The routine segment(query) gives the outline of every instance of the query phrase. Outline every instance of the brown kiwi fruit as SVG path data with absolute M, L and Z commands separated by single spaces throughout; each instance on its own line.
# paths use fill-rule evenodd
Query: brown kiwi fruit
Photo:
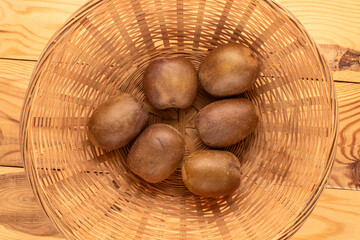
M 148 111 L 145 105 L 129 94 L 125 93 L 122 93 L 107 100 L 98 106 L 92 114 L 88 123 L 88 135 L 89 139 L 94 145 L 107 150 L 112 150 L 123 147 L 138 135 L 145 127 L 148 121 Z
M 193 153 L 186 158 L 182 168 L 182 176 L 185 186 L 193 193 L 205 197 L 216 197 L 229 195 L 235 191 L 240 186 L 240 164 L 238 158 L 230 152 L 217 150 L 201 150 Z
M 157 109 L 178 108 L 184 109 L 190 106 L 196 97 L 198 86 L 196 69 L 190 61 L 183 57 L 159 59 L 152 61 L 145 71 L 143 81 L 145 94 L 150 103 Z
M 199 78 L 202 85 L 208 93 L 216 97 L 226 97 L 241 94 L 250 88 L 255 82 L 259 74 L 260 70 L 259 62 L 251 49 L 241 44 L 233 43 L 228 43 L 228 44 L 220 46 L 210 52 L 201 63 L 199 67 Z
M 127 163 L 130 170 L 137 175 L 146 181 L 152 183 L 156 183 L 164 180 L 170 176 L 176 169 L 182 161 L 185 153 L 185 144 L 180 132 L 171 126 L 164 124 L 154 124 L 145 129 L 141 135 L 136 140 L 131 148 L 127 158 Z
M 234 98 L 214 102 L 206 106 L 199 111 L 195 118 L 195 126 L 199 133 L 201 139 L 207 146 L 217 148 L 230 146 L 239 142 L 251 134 L 254 130 L 259 122 L 259 118 L 254 105 L 251 101 L 243 98 Z

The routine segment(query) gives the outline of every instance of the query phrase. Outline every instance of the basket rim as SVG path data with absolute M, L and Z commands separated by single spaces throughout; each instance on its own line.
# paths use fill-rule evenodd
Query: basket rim
M 51 53 L 59 40 L 66 34 L 70 27 L 89 12 L 103 2 L 103 0 L 89 0 L 71 15 L 65 22 L 53 35 L 45 46 L 32 73 L 26 93 L 21 111 L 19 133 L 21 141 L 20 148 L 21 156 L 24 166 L 27 178 L 30 183 L 32 190 L 45 214 L 49 217 L 51 221 L 66 239 L 75 239 L 70 230 L 63 227 L 62 223 L 48 208 L 50 200 L 46 196 L 42 196 L 35 190 L 40 188 L 39 181 L 30 177 L 36 175 L 36 169 L 33 163 L 28 160 L 27 151 L 28 133 L 25 129 L 29 122 L 29 118 L 26 113 L 30 108 L 30 100 L 36 83 L 39 79 L 39 74 L 50 53 Z M 321 71 L 329 81 L 330 104 L 333 111 L 332 122 L 333 129 L 329 135 L 333 137 L 329 153 L 327 157 L 328 161 L 324 169 L 324 174 L 317 188 L 309 198 L 308 202 L 303 204 L 306 205 L 294 220 L 292 227 L 284 229 L 275 237 L 278 239 L 287 239 L 297 232 L 314 209 L 325 188 L 327 182 L 333 166 L 334 162 L 337 145 L 339 117 L 338 108 L 338 101 L 336 97 L 334 82 L 331 71 L 328 64 L 320 50 L 318 45 L 308 33 L 306 29 L 300 21 L 282 4 L 274 0 L 254 0 L 254 2 L 262 1 L 274 10 L 278 14 L 292 22 L 294 27 L 298 29 L 309 44 L 309 47 L 316 57 L 318 58 Z

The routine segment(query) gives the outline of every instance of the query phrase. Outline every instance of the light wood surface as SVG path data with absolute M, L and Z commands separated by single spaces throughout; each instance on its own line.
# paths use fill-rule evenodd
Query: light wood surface
M 0 58 L 28 59 L 37 60 L 39 57 L 42 50 L 49 39 L 59 27 L 62 24 L 68 19 L 70 15 L 86 2 L 85 0 L 8 0 L 0 0 Z
M 318 44 L 337 45 L 347 48 L 356 50 L 360 50 L 360 43 L 358 40 L 360 37 L 359 26 L 360 22 L 359 20 L 360 2 L 357 0 L 347 0 L 346 4 L 341 0 L 279 0 L 279 2 L 285 6 L 289 11 L 299 19 L 306 28 L 310 35 L 316 40 Z
M 24 239 L 58 239 L 63 237 L 52 224 L 44 213 L 36 199 L 29 184 L 25 174 L 24 168 L 6 167 L 0 167 L 0 237 L 1 240 Z
M 349 0 L 345 1 L 339 0 L 279 0 L 283 5 L 297 17 L 320 46 L 328 60 L 333 71 L 334 79 L 342 81 L 360 82 L 360 64 L 359 60 L 360 56 L 360 33 L 359 29 L 360 25 L 360 1 L 356 0 Z
M 32 71 L 43 48 L 52 35 L 85 0 L 1 0 L 0 5 L 0 240 L 28 239 L 63 239 L 61 235 L 52 225 L 41 209 L 34 196 L 26 179 L 20 155 L 18 130 L 20 113 L 24 96 Z M 340 189 L 360 190 L 360 122 L 360 94 L 360 24 L 360 1 L 356 0 L 345 1 L 337 0 L 281 0 L 280 2 L 286 7 L 300 20 L 320 46 L 333 71 L 339 103 L 339 135 L 336 161 L 327 186 L 338 189 L 326 189 L 314 211 L 304 225 L 292 239 L 335 239 L 345 239 L 352 240 L 359 239 L 360 233 L 360 192 Z
M 359 15 L 360 9 L 360 2 L 357 0 L 348 0 L 345 5 L 342 0 L 280 0 L 279 2 L 289 9 L 303 24 L 306 28 L 311 36 L 316 40 L 327 56 L 334 73 L 335 79 L 343 81 L 353 81 L 360 82 L 360 62 L 358 61 L 360 54 L 360 33 L 359 29 L 360 21 Z M 69 17 L 73 12 L 86 2 L 86 0 L 74 0 L 70 1 L 64 0 L 2 0 L 0 3 L 0 9 L 3 9 L 0 15 L 0 58 L 26 59 L 37 60 L 44 46 L 48 40 L 55 32 Z M 339 64 L 341 58 L 353 61 L 347 64 Z
M 360 190 L 360 111 L 360 84 L 351 83 L 337 82 L 335 84 L 339 107 L 339 128 L 336 157 L 331 176 L 328 183 L 328 187 L 347 189 L 355 189 Z
M 42 239 L 50 240 L 63 239 L 56 229 L 52 225 L 46 217 L 34 196 L 28 182 L 23 168 L 4 167 L 0 167 L 0 184 L 5 187 L 0 188 L 0 240 L 35 240 Z M 311 216 L 293 238 L 295 240 L 355 240 L 359 236 L 360 222 L 360 195 L 358 191 L 326 189 Z
M 32 71 L 35 66 L 36 62 L 29 61 L 7 60 L 0 59 L 0 165 L 7 166 L 23 166 L 20 155 L 19 126 L 20 115 L 22 106 Z
M 354 240 L 359 239 L 360 233 L 360 196 L 358 191 L 357 191 L 326 189 L 323 194 L 315 209 L 303 226 L 294 236 L 291 240 Z

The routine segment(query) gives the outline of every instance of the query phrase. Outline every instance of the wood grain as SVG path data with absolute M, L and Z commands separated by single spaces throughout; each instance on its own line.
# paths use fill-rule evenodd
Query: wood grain
M 360 192 L 358 191 L 342 190 L 326 189 L 313 212 L 301 228 L 290 240 L 354 240 L 359 239 L 360 233 Z
M 2 0 L 0 3 L 0 58 L 30 59 L 37 60 L 45 45 L 49 39 L 62 24 L 68 19 L 70 15 L 86 2 L 86 0 L 45 0 Z
M 341 81 L 351 81 L 360 82 L 360 42 L 357 40 L 360 39 L 360 2 L 356 0 L 347 1 L 345 5 L 342 0 L 278 0 L 288 9 L 301 21 L 311 35 L 321 47 L 330 64 L 334 73 L 334 79 Z M 75 0 L 71 1 L 63 0 L 48 0 L 44 1 L 34 0 L 2 0 L 0 4 L 0 58 L 30 59 L 37 60 L 44 47 L 48 40 L 55 32 L 77 8 L 86 2 L 86 0 Z
M 338 45 L 333 45 L 323 44 L 319 46 L 321 50 L 328 62 L 332 70 L 334 79 L 337 81 L 348 82 L 353 82 L 360 83 L 360 52 L 352 49 L 342 47 Z M 360 29 L 360 23 L 359 26 Z
M 360 190 L 360 121 L 359 123 L 360 115 L 360 84 L 348 83 L 342 83 L 338 82 L 336 85 L 336 89 L 339 106 L 339 130 L 337 148 L 337 152 L 334 166 L 328 183 L 328 187 L 347 189 L 355 189 Z
M 310 35 L 320 46 L 332 69 L 334 78 L 339 81 L 360 82 L 360 33 L 360 2 L 357 0 L 350 0 L 345 3 L 341 0 L 277 0 L 281 3 L 294 15 L 298 18 L 305 27 Z
M 338 81 L 351 82 L 360 82 L 359 60 L 360 40 L 360 1 L 352 0 L 344 2 L 340 0 L 278 0 L 285 6 L 303 23 L 311 35 L 320 45 L 333 70 L 334 79 Z M 87 0 L 1 0 L 0 5 L 0 58 L 9 59 L 25 59 L 36 60 L 50 37 L 76 9 L 82 5 Z M 45 216 L 33 195 L 22 168 L 0 167 L 0 240 L 42 240 L 56 240 L 64 239 Z M 318 240 L 358 239 L 360 226 L 360 192 L 326 189 L 312 214 L 301 229 L 292 239 L 299 240 L 309 239 Z M 0 165 L 17 166 L 22 166 L 19 149 L 18 128 L 20 112 L 27 85 L 35 62 L 0 60 Z M 359 155 L 360 127 L 357 122 L 360 116 L 359 91 L 360 85 L 348 83 L 336 83 L 336 87 L 340 110 L 340 126 L 337 157 L 332 174 L 329 180 L 329 187 L 352 189 L 359 189 L 360 173 Z
M 7 166 L 23 166 L 23 164 L 20 157 L 19 124 L 21 110 L 25 96 L 26 91 L 32 71 L 35 66 L 36 62 L 26 61 L 4 60 L 0 60 L 0 165 Z
M 0 240 L 46 240 L 57 240 L 64 239 L 61 235 L 44 214 L 33 194 L 26 179 L 24 168 L 0 167 Z M 297 240 L 337 240 L 341 239 L 354 240 L 359 236 L 360 222 L 360 191 L 326 189 L 319 201 L 314 211 L 307 220 L 301 229 L 295 235 L 292 239 Z
M 332 6 L 326 7 L 330 1 L 306 1 L 304 5 L 296 4 L 296 1 L 282 1 L 303 23 L 318 43 L 322 43 L 321 47 L 334 71 L 334 78 L 339 81 L 349 81 L 359 82 L 358 63 L 358 41 L 353 41 L 360 38 L 352 36 L 358 34 L 356 31 L 347 31 L 355 26 L 338 24 L 329 20 L 334 14 Z M 22 101 L 31 72 L 35 64 L 34 62 L 12 61 L 0 60 L 1 108 L 7 111 L 1 111 L 0 119 L 1 123 L 0 134 L 0 165 L 22 166 L 18 145 L 18 124 Z M 358 85 L 352 84 L 336 83 L 340 109 L 340 136 L 338 144 L 338 152 L 334 169 L 329 181 L 329 186 L 339 188 L 359 188 L 358 180 L 355 169 L 359 169 L 358 142 L 358 127 L 354 122 L 359 118 L 358 105 L 355 97 L 359 90 Z M 12 28 L 16 31 L 1 31 L 9 35 L 1 34 L 0 38 L 20 38 L 15 35 L 24 36 L 23 40 L 14 41 L 10 40 L 11 44 L 19 45 L 7 47 L 4 51 L 4 46 L 7 46 L 7 40 L 1 41 L 0 52 L 5 53 L 4 58 L 30 58 L 39 54 L 47 40 L 63 22 L 57 22 L 60 16 L 52 18 L 55 22 L 50 27 L 49 21 L 41 21 L 50 12 L 40 5 L 44 2 L 32 1 L 28 2 L 20 1 L 13 1 L 10 3 L 5 1 L 0 4 L 6 4 L 11 7 L 14 15 L 20 13 L 25 17 L 16 19 L 22 21 L 35 13 L 40 23 L 30 26 L 21 26 L 7 25 L 8 29 Z M 294 239 L 325 239 L 329 232 L 326 226 L 331 225 L 331 221 L 320 213 L 316 214 L 322 202 L 320 202 L 313 215 L 316 219 L 310 218 L 308 222 L 315 220 L 314 224 L 306 224 Z M 27 234 L 28 229 L 41 229 L 41 223 L 37 224 L 32 221 L 27 228 L 27 223 L 2 225 L 0 230 L 4 229 L 8 235 L 0 236 L 6 239 L 31 239 L 33 234 Z M 50 11 L 55 12 L 63 17 L 63 21 L 82 3 L 73 5 L 61 4 L 68 10 L 60 11 L 55 8 Z M 339 22 L 347 22 L 351 18 L 350 25 L 359 23 L 355 20 L 360 17 L 348 14 L 350 8 L 346 8 Z M 300 233 L 318 230 L 319 228 L 306 230 L 307 226 L 314 226 L 324 225 L 324 233 L 315 233 L 314 238 L 305 233 L 303 237 Z M 340 29 L 343 34 L 337 34 L 335 38 L 328 38 L 332 34 L 324 33 L 319 33 L 314 24 L 319 26 L 323 31 L 336 32 Z M 312 11 L 319 9 L 320 13 L 303 15 L 309 4 Z M 34 2 L 39 5 L 30 9 L 25 7 L 26 11 L 22 11 L 16 6 L 24 6 L 28 4 L 34 6 Z M 334 235 L 330 239 L 341 239 L 338 231 L 329 231 Z M 31 30 L 33 26 L 38 27 L 41 34 L 35 34 L 36 30 Z M 42 234 L 46 235 L 45 239 L 50 239 L 48 234 L 42 230 Z M 344 239 L 352 239 L 348 233 Z M 348 4 L 358 7 L 353 1 Z M 56 6 L 60 2 L 52 2 Z M 331 29 L 322 26 L 329 25 Z M 6 11 L 8 15 L 12 11 Z M 4 26 L 0 21 L 0 27 Z M 35 239 L 41 239 L 37 235 Z M 16 32 L 17 26 L 20 31 Z M 49 25 L 44 27 L 44 23 Z M 320 5 L 322 7 L 314 8 Z M 8 53 L 14 52 L 14 55 Z M 7 17 L 3 19 L 11 19 Z
M 326 44 L 342 46 L 342 47 L 356 50 L 360 50 L 360 43 L 358 40 L 360 37 L 359 24 L 360 26 L 360 17 L 359 13 L 360 9 L 360 2 L 357 0 L 350 0 L 346 1 L 346 5 L 343 0 L 277 0 L 282 4 L 294 15 L 297 17 L 306 28 L 310 35 L 315 39 L 318 44 Z
M 0 167 L 0 236 L 0 240 L 15 240 L 31 239 L 35 240 L 61 239 L 62 236 L 46 216 L 41 208 L 32 191 L 27 179 L 23 168 L 5 167 Z

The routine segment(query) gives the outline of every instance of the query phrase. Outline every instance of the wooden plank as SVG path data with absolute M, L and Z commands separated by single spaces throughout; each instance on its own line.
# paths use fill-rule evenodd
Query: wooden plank
M 282 4 L 295 16 L 296 16 L 305 27 L 310 35 L 318 43 L 330 65 L 333 72 L 334 80 L 342 81 L 360 82 L 360 42 L 358 41 L 360 38 L 360 2 L 357 0 L 349 0 L 345 3 L 341 0 L 277 0 Z
M 27 179 L 23 168 L 5 167 L 0 167 L 0 240 L 21 240 L 25 239 L 30 240 L 54 240 L 63 239 L 62 235 L 59 232 L 53 225 L 44 213 L 33 193 Z
M 360 9 L 360 2 L 357 0 L 347 0 L 345 5 L 343 0 L 277 0 L 282 4 L 294 15 L 298 18 L 305 27 L 311 36 L 315 39 L 318 44 L 323 44 L 336 45 L 355 50 L 360 50 L 360 42 L 357 40 L 360 39 L 360 33 L 359 29 L 360 21 L 360 17 L 359 13 Z
M 360 77 L 357 60 L 359 48 L 359 16 L 360 3 L 356 0 L 344 2 L 339 0 L 281 0 L 303 23 L 310 33 L 321 46 L 334 72 L 334 78 L 339 81 L 360 82 Z M 48 0 L 44 1 L 34 0 L 2 0 L 0 4 L 0 58 L 37 59 L 39 55 L 49 38 L 78 6 L 85 2 L 85 0 L 75 0 L 71 1 L 59 0 Z M 313 213 L 302 228 L 292 239 L 350 239 L 357 239 L 359 235 L 359 215 L 360 209 L 359 198 L 359 192 L 334 190 L 327 189 Z M 50 224 L 41 221 L 37 218 L 39 222 L 29 220 L 29 213 L 40 213 L 41 209 L 33 204 L 23 204 L 19 211 L 17 206 L 13 209 L 11 204 L 4 202 L 16 199 L 29 199 L 31 194 L 25 194 L 21 189 L 27 182 L 17 183 L 17 177 L 19 169 L 0 168 L 0 227 L 0 240 L 27 239 L 63 239 Z M 352 122 L 358 119 L 356 97 L 359 89 L 352 85 L 336 83 L 340 108 L 340 133 L 337 157 L 333 173 L 329 181 L 329 186 L 353 188 L 359 186 L 352 183 L 354 178 L 349 175 L 355 173 L 355 167 L 360 172 L 360 164 L 349 164 L 359 161 L 358 138 L 357 124 Z M 4 143 L 13 136 L 18 135 L 17 130 L 13 125 L 4 125 L 0 122 L 0 165 L 9 161 L 15 165 L 22 165 L 17 147 L 9 156 L 2 148 Z M 0 114 L 0 121 L 10 118 L 17 115 L 15 110 L 6 115 Z M 1 177 L 7 171 L 11 176 L 6 185 Z M 2 75 L 2 60 L 0 66 L 0 79 L 13 79 L 8 75 Z M 1 101 L 7 97 L 7 90 L 0 93 Z M 5 102 L 1 102 L 0 110 L 4 109 Z M 19 65 L 19 69 L 32 68 Z M 15 212 L 16 218 L 8 217 Z M 12 196 L 4 200 L 3 195 Z M 22 74 L 15 74 L 19 80 Z M 355 87 L 356 91 L 348 92 Z M 18 143 L 13 143 L 15 149 Z M 11 192 L 5 189 L 12 188 Z M 24 213 L 25 217 L 18 216 Z M 25 80 L 26 74 L 22 73 Z M 11 89 L 1 87 L 0 89 Z
M 35 66 L 36 62 L 25 61 L 5 60 L 0 60 L 0 165 L 7 166 L 23 166 L 23 164 L 20 155 L 19 125 L 21 110 L 32 71 Z
M 9 0 L 0 0 L 0 58 L 30 59 L 37 60 L 45 45 L 58 28 L 68 19 L 70 15 L 86 2 L 86 0 Z
M 321 47 L 334 72 L 334 79 L 344 81 L 353 81 L 360 82 L 360 64 L 359 60 L 360 54 L 360 30 L 360 2 L 357 0 L 348 0 L 345 5 L 342 0 L 280 0 L 280 2 L 294 14 L 303 24 L 311 35 Z M 0 17 L 0 58 L 31 59 L 36 61 L 48 40 L 55 32 L 77 8 L 86 2 L 86 0 L 75 0 L 71 1 L 63 0 L 48 0 L 44 1 L 34 0 L 4 0 L 0 2 L 0 9 L 4 9 Z
M 44 214 L 33 194 L 26 179 L 24 169 L 20 168 L 6 167 L 0 167 L 0 207 L 0 240 L 43 240 L 58 240 L 63 239 L 61 235 Z M 319 201 L 314 211 L 306 221 L 302 228 L 290 239 L 299 240 L 311 239 L 314 240 L 333 240 L 344 239 L 353 240 L 357 239 L 359 229 L 360 229 L 360 191 L 326 189 Z
M 0 165 L 5 166 L 23 166 L 20 155 L 18 130 L 20 114 L 23 101 L 32 70 L 35 66 L 35 62 L 10 60 L 0 60 Z M 359 162 L 360 156 L 360 132 L 359 130 L 360 126 L 357 122 L 360 117 L 360 103 L 358 99 L 360 91 L 360 84 L 337 82 L 335 83 L 339 105 L 340 121 L 338 146 L 336 158 L 332 174 L 329 180 L 329 187 L 335 188 L 356 189 L 360 189 Z
M 336 83 L 336 89 L 339 106 L 339 130 L 337 148 L 337 152 L 333 169 L 328 183 L 328 187 L 347 189 L 355 189 L 360 190 L 360 112 L 360 84 L 350 83 L 340 83 Z
M 359 239 L 360 233 L 360 191 L 326 189 L 317 204 L 313 212 L 300 229 L 290 240 L 355 240 Z

